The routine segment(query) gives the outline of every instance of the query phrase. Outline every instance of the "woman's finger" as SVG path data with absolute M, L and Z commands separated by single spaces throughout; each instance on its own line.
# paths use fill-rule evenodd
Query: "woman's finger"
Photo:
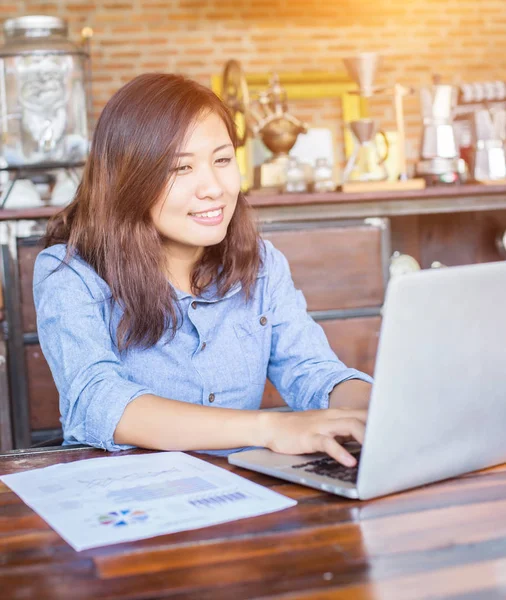
M 351 437 L 361 444 L 363 444 L 365 433 L 365 425 L 359 418 L 342 418 L 340 419 L 334 419 L 333 421 L 329 422 L 326 428 L 326 434 L 335 437 Z
M 318 435 L 319 446 L 318 450 L 324 452 L 336 460 L 336 461 L 345 466 L 350 467 L 356 466 L 356 459 L 341 446 L 333 437 L 324 435 Z

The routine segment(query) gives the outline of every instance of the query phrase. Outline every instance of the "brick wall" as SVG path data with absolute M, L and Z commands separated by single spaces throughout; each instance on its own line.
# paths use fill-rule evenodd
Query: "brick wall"
M 69 21 L 72 39 L 77 40 L 82 26 L 89 25 L 95 30 L 92 44 L 94 99 L 96 115 L 115 89 L 138 74 L 148 71 L 182 72 L 208 85 L 211 74 L 220 73 L 226 60 L 232 58 L 240 59 L 246 71 L 341 71 L 341 58 L 359 51 L 378 51 L 385 56 L 378 78 L 379 85 L 390 85 L 397 81 L 407 85 L 429 85 L 432 72 L 441 74 L 445 82 L 478 81 L 506 78 L 506 0 L 66 0 L 0 0 L 0 20 L 28 14 L 46 14 L 64 17 Z M 320 103 L 297 103 L 291 107 L 293 113 L 314 125 L 333 127 L 340 139 L 339 108 L 327 100 Z M 417 98 L 413 97 L 406 101 L 406 114 L 409 158 L 414 161 L 418 150 L 419 123 Z M 378 99 L 372 106 L 374 116 L 379 117 L 386 128 L 393 127 L 393 111 L 390 100 Z

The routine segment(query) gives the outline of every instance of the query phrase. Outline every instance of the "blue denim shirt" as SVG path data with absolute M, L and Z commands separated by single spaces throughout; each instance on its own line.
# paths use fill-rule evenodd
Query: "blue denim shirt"
M 304 295 L 294 287 L 287 259 L 267 240 L 263 252 L 264 263 L 258 274 L 252 297 L 247 303 L 239 283 L 220 299 L 212 286 L 198 298 L 176 290 L 183 316 L 182 325 L 172 341 L 168 332 L 150 349 L 133 349 L 120 353 L 116 344 L 116 328 L 121 316 L 118 305 L 111 307 L 109 287 L 88 264 L 78 256 L 56 271 L 65 255 L 66 245 L 56 245 L 42 251 L 36 260 L 34 276 L 34 295 L 40 344 L 49 365 L 60 396 L 60 408 L 65 444 L 82 443 L 113 451 L 132 447 L 114 443 L 113 434 L 127 404 L 142 394 L 149 394 L 205 406 L 241 409 L 259 409 L 267 376 L 293 410 L 328 408 L 330 390 L 337 384 L 352 378 L 372 381 L 369 376 L 344 365 L 331 350 L 323 330 L 307 313 Z

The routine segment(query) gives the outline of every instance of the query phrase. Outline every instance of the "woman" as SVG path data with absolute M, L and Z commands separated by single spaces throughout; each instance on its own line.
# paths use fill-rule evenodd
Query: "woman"
M 74 201 L 49 223 L 45 248 L 35 264 L 34 289 L 40 342 L 58 388 L 65 443 L 85 443 L 112 451 L 135 446 L 164 450 L 228 450 L 245 446 L 264 446 L 285 454 L 324 451 L 342 463 L 353 466 L 356 460 L 338 443 L 347 438 L 363 439 L 371 378 L 342 364 L 331 350 L 321 328 L 307 315 L 304 297 L 294 288 L 286 258 L 269 243 L 260 241 L 240 186 L 240 177 L 235 157 L 236 133 L 226 106 L 208 89 L 179 75 L 147 74 L 135 78 L 112 97 L 99 118 L 83 177 Z M 294 412 L 258 411 L 267 375 Z

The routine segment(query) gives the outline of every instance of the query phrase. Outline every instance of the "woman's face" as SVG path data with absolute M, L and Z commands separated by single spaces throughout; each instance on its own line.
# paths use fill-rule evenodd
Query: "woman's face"
M 233 146 L 226 127 L 221 118 L 213 113 L 207 113 L 189 131 L 189 136 L 180 152 L 173 176 L 168 185 L 167 190 L 151 210 L 151 216 L 158 231 L 168 242 L 167 246 L 170 252 L 184 256 L 196 256 L 205 247 L 218 244 L 226 237 L 227 229 L 235 209 L 240 188 L 240 175 Z

